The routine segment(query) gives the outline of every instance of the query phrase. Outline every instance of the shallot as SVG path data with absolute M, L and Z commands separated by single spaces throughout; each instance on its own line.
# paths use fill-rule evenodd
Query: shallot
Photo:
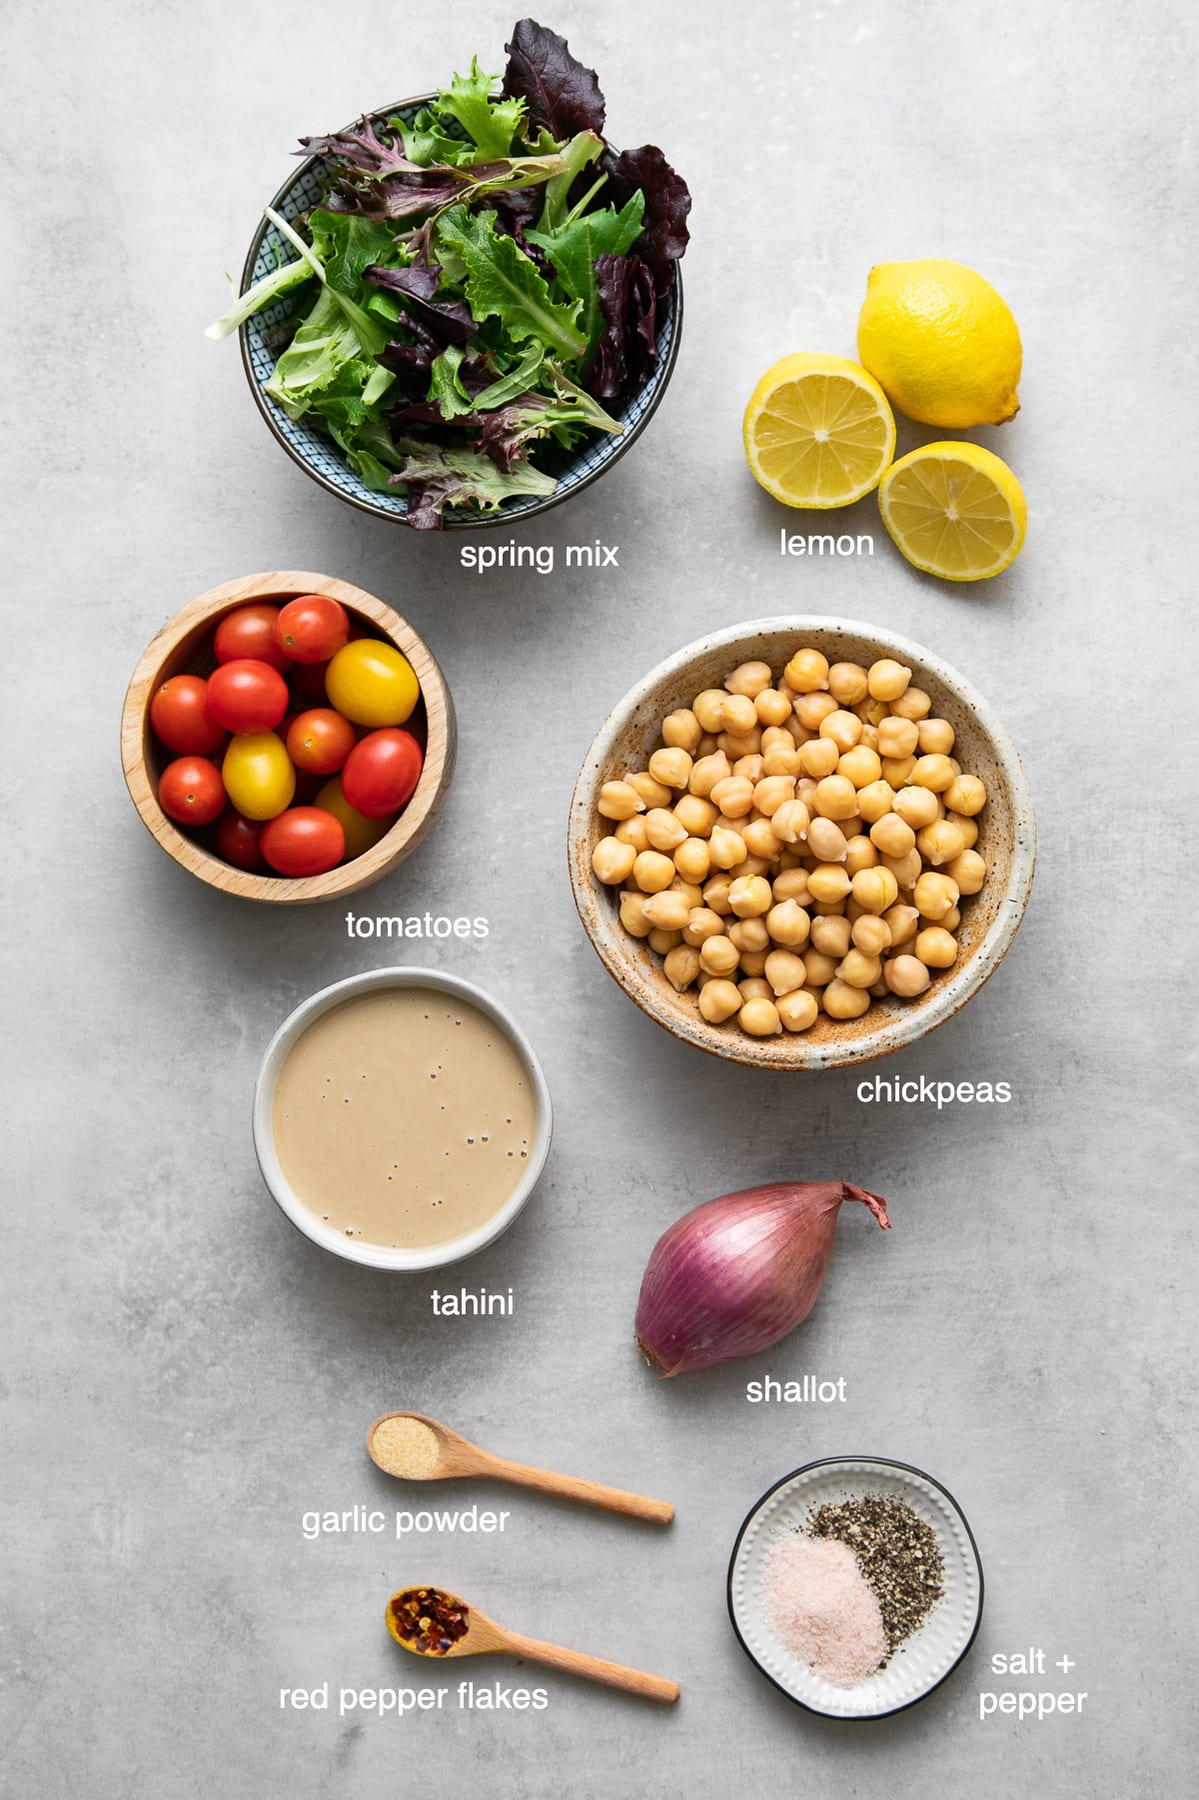
M 716 1198 L 684 1215 L 656 1242 L 643 1279 L 635 1325 L 637 1341 L 645 1357 L 669 1376 L 755 1354 L 782 1339 L 810 1313 L 826 1275 L 839 1209 L 846 1199 L 865 1203 L 884 1230 L 891 1225 L 883 1199 L 846 1181 L 767 1184 Z

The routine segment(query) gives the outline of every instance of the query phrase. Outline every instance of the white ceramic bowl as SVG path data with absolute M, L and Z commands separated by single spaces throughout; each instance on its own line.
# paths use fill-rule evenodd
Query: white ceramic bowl
M 411 966 L 371 971 L 337 982 L 315 993 L 290 1014 L 275 1034 L 265 1054 L 255 1089 L 253 1112 L 254 1146 L 263 1178 L 283 1213 L 311 1241 L 339 1257 L 382 1270 L 416 1272 L 437 1268 L 469 1257 L 496 1240 L 516 1219 L 539 1180 L 550 1149 L 553 1113 L 548 1087 L 533 1049 L 507 1010 L 473 983 L 434 969 Z M 537 1129 L 523 1180 L 501 1209 L 477 1230 L 445 1244 L 417 1250 L 358 1242 L 316 1216 L 298 1197 L 282 1169 L 274 1142 L 272 1119 L 275 1088 L 284 1061 L 296 1041 L 317 1018 L 345 1001 L 379 988 L 431 988 L 468 1002 L 496 1022 L 525 1065 L 536 1097 Z
M 784 1478 L 754 1506 L 739 1532 L 728 1570 L 728 1606 L 733 1627 L 745 1653 L 778 1689 L 810 1711 L 845 1720 L 871 1719 L 902 1711 L 926 1697 L 947 1678 L 971 1649 L 981 1621 L 984 1586 L 980 1559 L 969 1525 L 953 1497 L 929 1476 L 911 1466 L 885 1459 L 857 1458 L 814 1462 Z M 902 1500 L 934 1531 L 944 1562 L 944 1592 L 919 1631 L 897 1650 L 885 1668 L 852 1689 L 836 1687 L 810 1669 L 778 1639 L 765 1618 L 762 1589 L 766 1563 L 776 1543 L 790 1531 L 802 1528 L 816 1507 L 869 1493 Z
M 797 616 L 762 620 L 731 627 L 688 645 L 652 670 L 614 708 L 589 748 L 574 789 L 569 826 L 569 864 L 576 906 L 594 948 L 610 974 L 645 1013 L 682 1040 L 721 1058 L 772 1069 L 816 1069 L 859 1063 L 904 1048 L 947 1020 L 982 987 L 1012 943 L 1028 902 L 1035 865 L 1035 823 L 1031 793 L 1016 748 L 992 708 L 964 677 L 922 646 L 878 626 L 825 617 Z M 620 926 L 617 889 L 600 884 L 591 867 L 593 846 L 612 828 L 595 810 L 602 784 L 646 765 L 666 714 L 688 705 L 701 690 L 719 685 L 742 660 L 765 660 L 777 674 L 800 645 L 816 646 L 830 659 L 867 663 L 891 655 L 913 670 L 914 683 L 931 695 L 934 713 L 951 721 L 965 768 L 986 782 L 989 801 L 980 818 L 979 852 L 988 860 L 988 878 L 981 892 L 964 902 L 958 961 L 914 1001 L 877 1000 L 863 1018 L 839 1022 L 822 1013 L 810 1031 L 756 1040 L 735 1024 L 710 1025 L 699 1014 L 694 991 L 678 995 L 663 974 L 662 959 Z

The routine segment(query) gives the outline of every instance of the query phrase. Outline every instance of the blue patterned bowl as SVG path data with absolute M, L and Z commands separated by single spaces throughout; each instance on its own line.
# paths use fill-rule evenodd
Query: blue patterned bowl
M 377 518 L 403 521 L 407 511 L 407 496 L 370 491 L 350 467 L 342 450 L 309 419 L 294 421 L 263 392 L 278 359 L 269 342 L 292 313 L 297 302 L 289 296 L 240 326 L 243 366 L 257 405 L 275 438 L 306 473 L 328 491 Z M 554 494 L 546 497 L 519 496 L 507 501 L 494 514 L 447 508 L 445 519 L 447 530 L 477 529 L 546 511 L 591 484 L 626 452 L 651 417 L 673 373 L 680 343 L 683 309 L 681 270 L 676 267 L 676 281 L 657 332 L 658 364 L 648 383 L 618 412 L 624 427 L 622 436 L 599 435 L 552 470 L 559 482 Z M 324 157 L 308 158 L 269 203 L 289 223 L 321 203 L 329 168 Z M 242 273 L 240 293 L 285 261 L 291 261 L 295 251 L 274 225 L 264 218 L 251 244 Z M 411 98 L 371 115 L 377 126 L 398 115 L 407 122 L 436 96 L 430 94 Z

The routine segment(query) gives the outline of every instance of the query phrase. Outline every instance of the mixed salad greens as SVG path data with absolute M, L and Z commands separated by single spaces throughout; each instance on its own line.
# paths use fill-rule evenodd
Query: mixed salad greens
M 301 141 L 302 153 L 324 157 L 331 175 L 323 204 L 292 225 L 268 208 L 268 216 L 298 254 L 254 284 L 207 333 L 225 337 L 257 312 L 295 295 L 277 365 L 264 391 L 294 419 L 311 416 L 337 442 L 368 489 L 407 492 L 407 522 L 416 528 L 441 529 L 446 507 L 497 510 L 509 496 L 552 494 L 557 480 L 532 460 L 538 445 L 570 452 L 588 433 L 622 431 L 617 412 L 650 378 L 657 362 L 656 336 L 687 242 L 688 188 L 654 145 L 616 154 L 604 143 L 605 102 L 595 74 L 573 58 L 564 39 L 527 18 L 516 24 L 500 89 L 475 60 L 410 121 L 363 118 L 357 128 Z

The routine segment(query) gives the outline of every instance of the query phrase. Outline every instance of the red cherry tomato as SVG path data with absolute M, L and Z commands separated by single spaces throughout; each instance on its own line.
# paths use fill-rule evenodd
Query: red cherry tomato
M 281 722 L 287 709 L 289 697 L 287 685 L 279 671 L 260 661 L 251 659 L 238 659 L 219 666 L 208 680 L 208 712 L 225 728 L 237 734 L 271 731 Z
M 305 595 L 289 601 L 281 608 L 275 624 L 275 644 L 286 656 L 305 665 L 328 661 L 347 641 L 351 622 L 345 608 L 332 598 L 316 595 Z
M 417 786 L 423 765 L 423 754 L 415 738 L 407 731 L 397 728 L 384 728 L 370 733 L 359 741 L 350 753 L 342 770 L 342 791 L 348 804 L 369 819 L 385 818 L 398 811 L 408 802 Z
M 286 742 L 289 756 L 298 769 L 321 775 L 333 774 L 342 767 L 356 742 L 355 730 L 349 721 L 333 709 L 319 708 L 300 713 L 287 729 Z
M 218 855 L 235 867 L 251 873 L 263 873 L 268 866 L 261 852 L 260 841 L 263 828 L 262 823 L 248 819 L 229 806 L 220 817 L 216 828 L 215 845 Z
M 325 873 L 342 860 L 345 852 L 345 837 L 341 822 L 332 814 L 313 805 L 289 808 L 267 823 L 262 830 L 261 851 L 267 862 L 278 874 L 300 877 Z
M 218 664 L 245 659 L 261 661 L 280 671 L 290 667 L 290 660 L 276 643 L 274 633 L 280 608 L 270 603 L 255 603 L 240 607 L 225 615 L 217 625 L 213 641 L 213 651 Z
M 180 757 L 168 764 L 159 781 L 158 798 L 164 812 L 177 823 L 200 827 L 212 823 L 224 808 L 226 797 L 221 774 L 215 764 L 205 757 L 188 755 Z
M 178 754 L 208 755 L 221 748 L 225 737 L 224 729 L 209 715 L 207 704 L 207 682 L 200 677 L 185 674 L 169 677 L 156 691 L 150 703 L 150 723 L 156 735 L 165 746 Z

